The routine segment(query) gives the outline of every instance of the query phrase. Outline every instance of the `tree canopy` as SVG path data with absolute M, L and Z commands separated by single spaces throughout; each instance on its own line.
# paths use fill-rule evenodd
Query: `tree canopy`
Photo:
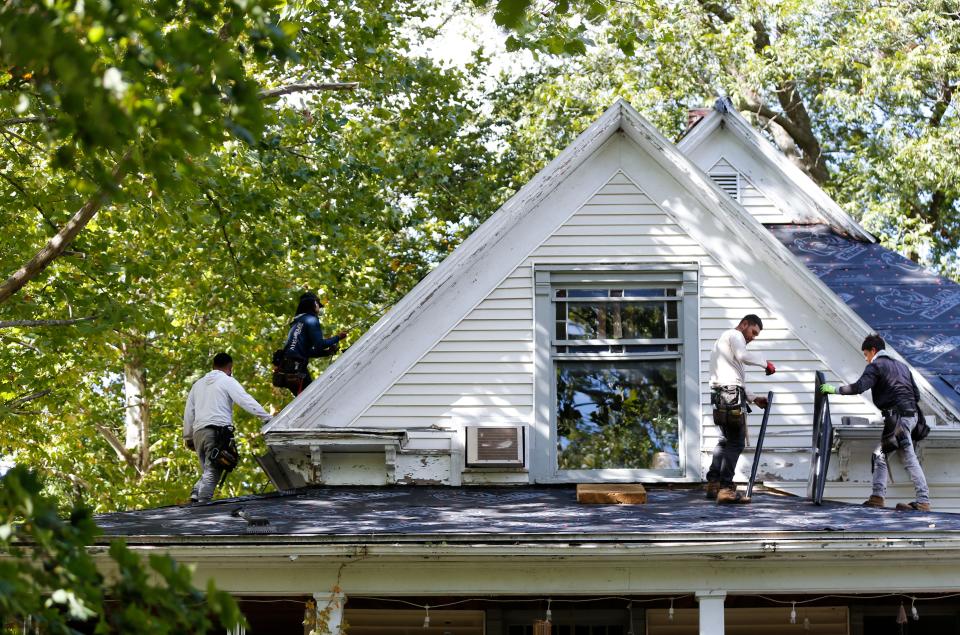
M 630 2 L 498 0 L 478 3 L 493 8 L 496 21 L 511 31 L 508 48 L 529 48 L 545 56 L 565 56 L 564 60 L 521 80 L 503 106 L 523 124 L 513 134 L 526 144 L 507 143 L 535 159 L 567 141 L 570 135 L 541 135 L 537 133 L 569 121 L 575 131 L 618 96 L 626 97 L 669 136 L 682 133 L 687 108 L 711 104 L 717 96 L 728 95 L 780 149 L 889 246 L 955 277 L 960 277 L 957 249 L 960 244 L 960 125 L 956 97 L 960 79 L 960 11 L 954 3 L 943 0 L 891 3 L 845 0 L 766 2 L 759 0 L 720 2 L 713 0 L 635 0 Z
M 57 97 L 68 92 L 59 76 L 39 81 L 39 70 L 21 74 L 0 105 L 11 115 L 0 129 L 0 151 L 8 165 L 0 189 L 6 232 L 0 265 L 12 272 L 61 230 L 91 195 L 100 207 L 63 250 L 0 306 L 0 348 L 6 371 L 0 374 L 0 453 L 19 463 L 37 466 L 56 491 L 91 502 L 99 511 L 182 501 L 197 475 L 196 456 L 179 445 L 183 401 L 191 382 L 206 372 L 216 351 L 228 350 L 235 358 L 235 375 L 266 407 L 281 408 L 291 397 L 269 386 L 271 352 L 282 344 L 299 295 L 306 288 L 326 295 L 328 329 L 349 331 L 354 339 L 447 253 L 504 195 L 489 142 L 491 126 L 482 115 L 468 75 L 482 72 L 482 58 L 463 71 L 442 68 L 412 47 L 431 33 L 421 26 L 429 5 L 401 0 L 366 0 L 350 4 L 311 2 L 285 6 L 216 4 L 193 18 L 194 3 L 163 5 L 153 17 L 140 5 L 89 8 L 84 17 L 56 4 L 60 22 L 76 23 L 69 32 L 82 48 L 97 45 L 114 52 L 115 63 L 91 52 L 81 74 L 87 90 L 75 90 L 74 120 L 89 116 L 92 122 L 60 130 L 58 101 L 42 92 L 46 80 Z M 178 27 L 196 56 L 223 56 L 234 77 L 168 52 Z M 258 491 L 268 485 L 249 457 L 227 482 L 226 493 Z M 150 40 L 168 55 L 155 64 L 127 69 L 135 40 Z M 246 456 L 257 448 L 257 422 L 241 413 L 238 423 Z M 121 92 L 102 86 L 108 68 L 119 68 L 126 87 Z M 138 37 L 101 25 L 100 9 L 113 25 L 142 24 Z M 102 135 L 95 128 L 122 116 L 131 121 Z M 39 48 L 31 69 L 58 55 Z M 65 144 L 72 149 L 70 163 L 56 159 Z M 138 111 L 145 100 L 160 114 Z M 131 162 L 122 174 L 113 174 L 122 160 Z M 16 112 L 25 93 L 30 110 Z M 13 4 L 28 15 L 34 8 Z

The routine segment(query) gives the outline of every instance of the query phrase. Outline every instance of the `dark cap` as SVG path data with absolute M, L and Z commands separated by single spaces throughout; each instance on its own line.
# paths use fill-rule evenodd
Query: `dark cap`
M 318 303 L 322 306 L 324 305 L 320 300 L 317 294 L 311 291 L 309 291 L 304 293 L 300 296 L 299 300 L 302 304 L 304 301 L 314 301 Z

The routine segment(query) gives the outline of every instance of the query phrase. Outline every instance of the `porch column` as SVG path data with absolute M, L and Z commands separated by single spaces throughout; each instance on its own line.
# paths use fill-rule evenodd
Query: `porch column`
M 311 635 L 342 635 L 343 614 L 346 598 L 343 592 L 336 588 L 333 592 L 319 593 L 314 593 L 313 597 L 316 605 L 316 628 Z
M 713 590 L 696 592 L 695 596 L 699 603 L 699 635 L 724 635 L 725 631 L 724 614 L 724 603 L 726 595 L 726 591 Z

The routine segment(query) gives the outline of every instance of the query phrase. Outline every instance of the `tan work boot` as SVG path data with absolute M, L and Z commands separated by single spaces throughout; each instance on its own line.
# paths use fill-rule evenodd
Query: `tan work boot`
M 721 488 L 717 495 L 717 504 L 747 504 L 751 502 L 751 499 L 739 492 L 734 488 Z
M 717 496 L 720 489 L 720 484 L 717 482 L 707 482 L 705 486 L 705 498 L 711 500 L 715 500 Z
M 886 505 L 883 497 L 875 495 L 871 495 L 863 504 L 865 506 L 880 508 L 882 508 Z
M 915 502 L 903 503 L 899 503 L 895 506 L 897 511 L 919 511 L 926 512 L 931 511 L 931 507 L 929 503 L 921 503 L 913 501 Z

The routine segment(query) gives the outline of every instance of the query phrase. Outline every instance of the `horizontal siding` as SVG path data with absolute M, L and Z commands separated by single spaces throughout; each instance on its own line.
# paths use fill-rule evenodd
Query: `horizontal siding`
M 762 193 L 748 177 L 725 159 L 722 158 L 707 172 L 712 175 L 729 174 L 740 174 L 740 204 L 761 223 L 779 223 L 790 222 L 789 218 L 771 201 Z
M 774 362 L 780 371 L 769 378 L 758 368 L 747 373 L 751 391 L 760 394 L 772 389 L 777 395 L 769 423 L 766 445 L 772 449 L 808 446 L 813 405 L 812 383 L 814 370 L 824 370 L 824 365 L 782 322 L 673 222 L 671 218 L 622 175 L 618 175 L 563 224 L 409 370 L 354 424 L 359 426 L 416 427 L 451 424 L 465 420 L 492 421 L 505 418 L 531 420 L 533 409 L 534 332 L 532 264 L 604 263 L 645 260 L 655 264 L 698 262 L 700 274 L 700 356 L 702 447 L 708 451 L 717 439 L 709 404 L 708 359 L 715 340 L 748 312 L 763 317 L 765 328 L 749 348 Z M 859 399 L 832 400 L 831 407 L 835 420 L 844 415 L 872 416 L 872 411 Z M 755 440 L 761 419 L 759 408 L 750 418 L 751 435 Z M 835 380 L 835 375 L 827 370 L 828 379 Z

